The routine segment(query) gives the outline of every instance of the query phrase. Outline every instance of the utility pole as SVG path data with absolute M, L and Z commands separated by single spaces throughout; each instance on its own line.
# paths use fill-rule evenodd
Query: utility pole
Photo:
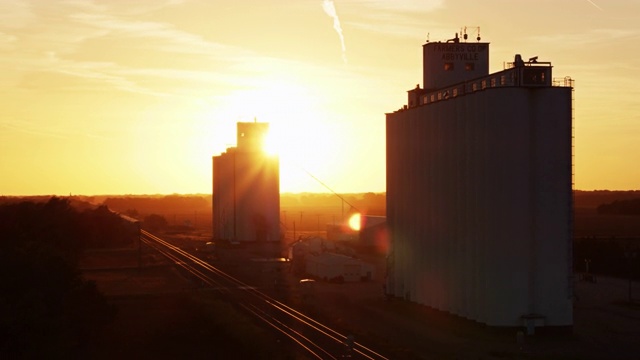
M 140 272 L 141 268 L 141 228 L 140 221 L 137 222 L 138 232 L 138 269 Z
M 302 224 L 303 224 L 302 220 L 303 216 L 303 211 L 300 211 L 300 225 L 302 229 Z

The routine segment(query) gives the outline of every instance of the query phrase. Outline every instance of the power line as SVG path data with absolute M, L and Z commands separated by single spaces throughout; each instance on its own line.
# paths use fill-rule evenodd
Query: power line
M 358 213 L 360 210 L 348 201 L 342 196 L 336 192 L 330 187 L 322 181 L 305 169 L 300 166 L 301 169 L 305 172 L 311 177 L 338 197 L 344 202 L 348 204 L 351 208 L 355 209 Z

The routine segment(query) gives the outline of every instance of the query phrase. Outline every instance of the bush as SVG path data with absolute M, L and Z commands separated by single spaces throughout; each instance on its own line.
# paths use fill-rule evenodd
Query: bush
M 150 214 L 144 218 L 143 223 L 143 227 L 149 231 L 153 232 L 165 229 L 168 225 L 166 218 L 160 215 L 156 214 Z
M 82 279 L 77 268 L 77 259 L 84 244 L 83 240 L 89 235 L 87 228 L 80 226 L 84 218 L 63 199 L 52 198 L 45 203 L 24 202 L 0 206 L 0 216 L 3 220 L 0 224 L 0 306 L 0 358 L 73 358 L 78 356 L 93 334 L 114 317 L 114 312 L 93 284 Z

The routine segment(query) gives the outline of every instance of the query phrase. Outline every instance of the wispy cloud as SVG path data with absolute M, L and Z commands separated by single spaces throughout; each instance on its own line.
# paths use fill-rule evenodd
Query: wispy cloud
M 17 39 L 15 36 L 6 33 L 0 32 L 0 49 L 9 49 L 14 46 L 15 43 Z
M 282 73 L 283 69 L 302 75 L 327 73 L 319 65 L 266 56 L 244 48 L 216 42 L 198 33 L 189 32 L 173 23 L 152 20 L 152 16 L 132 16 L 129 7 L 117 2 L 98 2 L 74 0 L 66 0 L 57 2 L 55 21 L 46 22 L 32 16 L 43 13 L 24 4 L 16 13 L 29 30 L 15 31 L 0 24 L 0 65 L 12 70 L 11 84 L 29 91 L 52 84 L 49 90 L 105 92 L 115 90 L 156 97 L 214 96 L 214 92 L 223 89 L 254 86 L 251 79 Z M 372 11 L 365 11 L 374 21 L 353 24 L 369 30 L 416 36 L 423 33 L 425 24 L 409 16 L 399 25 L 394 19 L 412 9 L 430 9 L 441 5 L 440 1 L 423 2 L 409 1 L 395 8 L 382 1 L 358 1 Z M 100 51 L 104 44 L 122 46 L 122 50 L 133 49 L 142 52 L 132 61 L 119 49 Z M 166 1 L 156 6 L 181 6 L 181 1 Z M 154 11 L 152 6 L 140 6 L 135 11 Z M 47 77 L 46 73 L 60 74 L 59 78 Z M 141 60 L 147 55 L 151 61 L 147 63 Z M 12 51 L 4 50 L 7 46 L 15 47 Z M 339 76 L 357 76 L 352 73 Z M 114 6 L 122 6 L 114 11 Z
M 45 13 L 44 9 L 38 11 L 37 6 L 51 7 L 51 3 L 34 3 L 33 7 L 26 2 L 16 1 L 7 6 L 8 2 L 0 1 L 0 64 L 11 72 L 0 75 L 0 82 L 17 86 L 44 86 L 46 82 L 38 81 L 26 84 L 24 79 L 28 77 L 33 79 L 39 77 L 28 75 L 49 72 L 84 80 L 84 84 L 73 81 L 59 81 L 54 87 L 72 90 L 75 86 L 78 91 L 94 90 L 103 91 L 107 88 L 153 96 L 166 96 L 171 94 L 171 88 L 155 89 L 152 82 L 147 81 L 141 86 L 141 77 L 175 78 L 182 76 L 183 83 L 190 81 L 213 81 L 230 82 L 231 78 L 220 75 L 211 77 L 211 66 L 215 63 L 232 63 L 256 58 L 255 54 L 240 48 L 224 45 L 204 39 L 201 35 L 181 30 L 169 23 L 138 20 L 140 16 L 130 16 L 134 12 L 155 11 L 161 7 L 181 5 L 182 1 L 167 1 L 150 5 L 123 6 L 124 15 L 110 8 L 114 3 L 107 5 L 90 1 L 66 0 L 54 3 L 56 13 L 55 17 L 38 18 L 37 14 Z M 127 56 L 108 52 L 86 52 L 92 43 L 105 40 L 144 49 L 150 57 L 162 58 L 168 67 L 154 69 L 149 66 L 142 67 L 138 64 L 123 62 Z M 187 71 L 180 68 L 180 62 L 174 60 L 177 55 L 183 55 L 191 61 L 200 61 L 201 67 L 192 67 Z
M 53 138 L 64 139 L 78 135 L 78 132 L 71 129 L 65 129 L 58 125 L 53 126 L 26 120 L 23 120 L 15 118 L 0 118 L 0 127 L 6 131 L 15 131 L 33 135 Z
M 399 37 L 408 38 L 420 38 L 426 36 L 426 29 L 450 29 L 449 25 L 440 24 L 430 18 L 425 18 L 424 15 L 443 8 L 445 5 L 443 0 L 418 0 L 396 1 L 374 0 L 351 0 L 352 9 L 357 9 L 357 13 L 352 13 L 352 15 L 346 23 L 350 26 L 377 33 Z
M 440 8 L 444 6 L 444 0 L 407 0 L 399 1 L 377 0 L 352 0 L 349 2 L 356 4 L 372 9 L 382 10 L 388 12 L 393 12 L 397 13 L 401 12 L 418 13 L 426 13 Z
M 585 0 L 589 3 L 595 7 L 599 10 L 603 11 L 603 9 L 594 2 L 591 0 Z
M 331 0 L 323 0 L 322 7 L 326 14 L 333 19 L 333 26 L 338 35 L 340 39 L 342 52 L 342 57 L 344 62 L 347 63 L 346 49 L 344 36 L 343 32 L 334 2 Z
M 166 49 L 188 53 L 213 54 L 225 48 L 223 45 L 203 40 L 201 36 L 178 30 L 169 24 L 154 22 L 136 21 L 121 19 L 114 16 L 103 14 L 94 14 L 80 13 L 69 16 L 73 20 L 82 23 L 86 25 L 107 31 L 106 35 L 126 37 L 145 38 L 151 38 L 166 41 L 162 46 Z
M 22 0 L 17 0 L 13 1 L 0 1 L 0 23 L 3 29 L 16 29 L 23 28 L 29 25 L 36 17 L 29 2 Z
M 450 26 L 434 22 L 427 20 L 423 20 L 416 17 L 405 16 L 400 14 L 379 13 L 375 14 L 368 14 L 364 21 L 348 21 L 349 26 L 365 30 L 372 32 L 401 38 L 426 40 L 426 35 L 428 31 L 436 32 L 440 31 L 445 32 L 450 30 Z M 398 17 L 402 17 L 402 21 L 398 21 Z
M 594 29 L 577 33 L 557 33 L 546 35 L 536 35 L 528 37 L 530 40 L 547 44 L 555 44 L 576 46 L 594 44 L 602 44 L 608 41 L 621 40 L 628 40 L 640 36 L 640 30 L 621 29 L 611 28 L 603 28 L 599 29 Z

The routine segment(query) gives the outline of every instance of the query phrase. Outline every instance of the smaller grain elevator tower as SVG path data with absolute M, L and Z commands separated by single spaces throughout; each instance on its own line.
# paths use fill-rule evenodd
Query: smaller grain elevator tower
M 249 122 L 238 122 L 237 127 L 237 146 L 228 149 L 220 155 L 213 157 L 213 236 L 215 240 L 225 240 L 233 242 L 268 241 L 276 241 L 280 239 L 280 226 L 279 161 L 277 156 L 267 154 L 264 150 L 263 146 L 269 127 L 269 123 Z

